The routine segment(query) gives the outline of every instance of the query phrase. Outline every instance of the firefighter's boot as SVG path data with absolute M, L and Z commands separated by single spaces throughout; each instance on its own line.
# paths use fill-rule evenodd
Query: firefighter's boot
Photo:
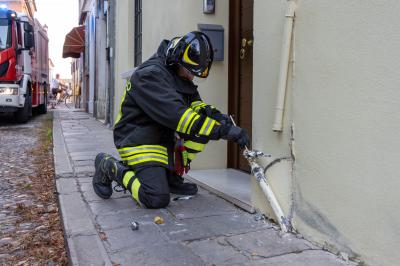
M 100 197 L 104 199 L 110 198 L 113 192 L 112 189 L 112 181 L 116 181 L 120 185 L 122 185 L 122 179 L 125 172 L 129 170 L 129 168 L 125 166 L 116 159 L 110 155 L 104 153 L 100 153 L 96 156 L 95 163 L 95 174 L 92 182 L 95 193 Z
M 184 178 L 183 178 L 175 173 L 170 173 L 168 176 L 168 181 L 169 185 L 170 193 L 182 195 L 193 195 L 197 194 L 198 190 L 197 185 L 193 183 L 188 182 L 184 182 Z

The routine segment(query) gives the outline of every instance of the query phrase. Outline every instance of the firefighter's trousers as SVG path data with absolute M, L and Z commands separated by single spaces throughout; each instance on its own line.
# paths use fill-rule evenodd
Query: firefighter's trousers
M 132 168 L 123 174 L 122 185 L 130 192 L 135 200 L 148 208 L 163 208 L 167 206 L 170 200 L 168 180 L 169 171 L 166 167 L 158 166 L 143 166 L 139 168 Z M 208 141 L 203 139 L 195 138 L 184 142 L 188 152 L 188 156 L 190 160 L 194 159 L 197 153 L 203 151 Z

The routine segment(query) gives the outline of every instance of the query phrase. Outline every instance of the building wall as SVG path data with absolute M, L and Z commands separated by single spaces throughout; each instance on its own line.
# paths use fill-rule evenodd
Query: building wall
M 95 108 L 95 96 L 96 90 L 95 85 L 96 85 L 95 81 L 96 77 L 96 21 L 95 6 L 95 2 L 92 2 L 92 6 L 91 10 L 88 14 L 86 22 L 86 29 L 87 33 L 86 34 L 88 42 L 85 50 L 86 52 L 87 59 L 86 61 L 88 73 L 88 111 L 90 114 L 94 114 Z
M 343 0 L 298 0 L 294 33 L 293 69 L 290 73 L 286 102 L 284 133 L 273 133 L 272 129 L 285 9 L 285 1 L 271 1 L 255 0 L 254 87 L 254 147 L 271 152 L 276 157 L 287 157 L 294 151 L 295 163 L 287 159 L 273 167 L 269 172 L 274 190 L 287 213 L 293 212 L 295 226 L 300 233 L 332 250 L 338 249 L 360 257 L 369 265 L 397 265 L 400 258 L 397 249 L 400 245 L 399 234 L 400 211 L 397 207 L 399 201 L 398 190 L 400 183 L 397 170 L 400 142 L 397 136 L 400 126 L 400 108 L 398 103 L 400 98 L 399 59 L 400 33 L 398 29 L 398 16 L 400 9 L 400 2 L 393 0 L 386 1 L 360 0 L 351 1 Z M 253 198 L 259 208 L 265 205 L 259 190 Z M 294 135 L 293 150 L 290 149 L 292 122 Z
M 225 45 L 224 49 L 225 53 L 225 60 L 221 62 L 214 62 L 209 77 L 204 81 L 199 84 L 199 91 L 204 101 L 217 107 L 223 112 L 227 112 L 228 100 L 228 47 L 229 15 L 229 0 L 217 1 L 215 14 L 209 15 L 203 14 L 203 10 L 202 1 L 172 0 L 167 1 L 161 0 L 145 0 L 143 3 L 143 62 L 154 53 L 163 39 L 170 39 L 176 36 L 180 36 L 186 33 L 197 29 L 197 23 L 218 24 L 223 26 L 225 30 Z M 192 164 L 192 169 L 201 169 L 226 168 L 227 146 L 225 141 L 218 142 L 210 142 L 205 151 L 198 156 Z
M 114 121 L 119 112 L 121 100 L 124 92 L 125 82 L 121 77 L 121 73 L 125 72 L 133 68 L 134 64 L 134 39 L 133 35 L 134 29 L 134 1 L 130 0 L 119 0 L 115 2 L 115 50 L 112 52 L 114 57 L 115 71 L 114 73 L 115 79 L 114 112 L 113 110 L 114 117 Z
M 104 6 L 103 2 L 100 7 L 97 2 L 96 9 L 96 60 L 95 66 L 96 72 L 96 78 L 95 82 L 96 96 L 95 100 L 96 110 L 95 118 L 105 121 L 106 115 L 106 109 L 108 97 L 108 93 L 107 89 L 108 85 L 108 63 L 106 59 L 106 37 L 107 39 L 106 17 L 104 14 Z

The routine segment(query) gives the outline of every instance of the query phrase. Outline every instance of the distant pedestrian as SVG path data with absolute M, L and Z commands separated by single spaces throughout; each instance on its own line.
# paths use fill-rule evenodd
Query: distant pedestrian
M 57 102 L 57 95 L 63 91 L 62 88 L 65 86 L 61 83 L 60 79 L 60 75 L 58 74 L 56 74 L 56 78 L 51 81 L 51 87 L 50 85 L 52 98 L 51 103 L 51 108 L 54 109 Z

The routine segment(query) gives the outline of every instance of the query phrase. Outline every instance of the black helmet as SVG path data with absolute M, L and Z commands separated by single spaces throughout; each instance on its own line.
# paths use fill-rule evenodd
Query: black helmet
M 175 38 L 170 41 L 166 54 L 166 65 L 180 65 L 186 69 L 194 75 L 198 77 L 205 78 L 208 76 L 213 60 L 213 51 L 211 43 L 207 35 L 201 32 L 193 31 L 180 38 Z

